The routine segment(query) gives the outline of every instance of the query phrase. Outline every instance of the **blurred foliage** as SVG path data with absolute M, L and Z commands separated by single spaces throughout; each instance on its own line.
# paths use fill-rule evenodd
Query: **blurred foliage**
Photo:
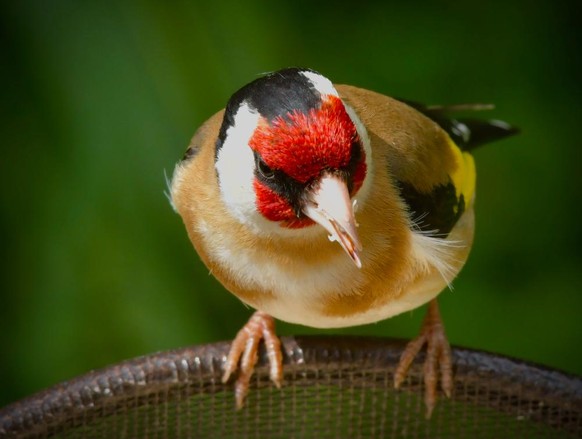
M 362 86 L 388 94 L 431 103 L 494 102 L 498 109 L 483 116 L 505 119 L 523 128 L 521 135 L 476 151 L 479 175 L 476 243 L 467 267 L 455 283 L 455 290 L 441 295 L 442 311 L 452 343 L 528 359 L 581 374 L 582 300 L 580 202 L 580 36 L 574 12 L 565 2 L 496 1 L 490 2 L 270 2 L 266 0 L 207 2 L 21 0 L 0 5 L 2 105 L 1 195 L 0 406 L 55 383 L 126 358 L 175 347 L 232 338 L 251 312 L 217 283 L 199 261 L 165 196 L 164 170 L 169 175 L 198 125 L 224 105 L 232 92 L 261 73 L 292 65 L 312 67 L 338 82 Z M 417 310 L 377 324 L 332 332 L 410 337 L 417 332 L 425 310 Z M 280 334 L 326 332 L 280 323 Z

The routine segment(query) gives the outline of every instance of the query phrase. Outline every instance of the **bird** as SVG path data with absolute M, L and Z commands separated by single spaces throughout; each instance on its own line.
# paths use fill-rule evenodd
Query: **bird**
M 224 287 L 255 311 L 235 337 L 226 358 L 222 380 L 226 383 L 235 375 L 235 406 L 242 408 L 258 358 L 260 344 L 264 343 L 269 365 L 270 380 L 280 388 L 283 374 L 281 344 L 275 329 L 275 319 L 316 328 L 350 327 L 380 321 L 429 303 L 419 335 L 406 345 L 394 372 L 394 388 L 400 388 L 416 355 L 427 345 L 423 374 L 427 418 L 431 416 L 438 395 L 438 382 L 447 397 L 453 392 L 451 351 L 437 303 L 437 295 L 448 288 L 465 263 L 473 242 L 476 171 L 472 151 L 474 147 L 518 133 L 515 127 L 503 121 L 450 117 L 456 111 L 490 109 L 490 105 L 476 104 L 429 106 L 349 85 L 333 84 L 327 77 L 309 68 L 290 67 L 258 77 L 234 93 L 223 108 L 199 127 L 174 171 L 169 187 L 170 202 L 182 218 L 192 244 L 205 265 Z

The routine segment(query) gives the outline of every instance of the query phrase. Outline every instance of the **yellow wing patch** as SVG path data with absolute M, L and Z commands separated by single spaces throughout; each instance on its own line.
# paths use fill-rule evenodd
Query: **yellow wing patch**
M 476 170 L 473 157 L 467 152 L 463 151 L 448 137 L 448 143 L 457 165 L 451 173 L 450 176 L 456 191 L 457 199 L 462 195 L 467 206 L 471 204 L 474 196 L 476 183 Z

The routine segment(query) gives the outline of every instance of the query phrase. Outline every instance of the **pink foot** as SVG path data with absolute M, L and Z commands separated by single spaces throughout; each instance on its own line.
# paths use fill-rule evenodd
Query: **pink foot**
M 222 382 L 226 383 L 238 367 L 238 375 L 235 385 L 235 397 L 237 410 L 243 407 L 245 397 L 248 393 L 250 380 L 254 371 L 254 367 L 258 360 L 259 342 L 264 339 L 266 349 L 270 365 L 270 380 L 280 389 L 282 378 L 282 354 L 280 341 L 275 332 L 275 323 L 272 316 L 257 310 L 239 332 L 232 343 L 225 365 Z
M 402 354 L 394 375 L 394 386 L 398 389 L 404 380 L 412 362 L 425 343 L 427 347 L 426 357 L 423 370 L 425 389 L 426 419 L 430 418 L 436 404 L 437 394 L 438 368 L 440 372 L 441 387 L 447 397 L 451 396 L 453 387 L 451 350 L 444 329 L 436 299 L 433 299 L 430 303 L 418 337 L 409 342 Z

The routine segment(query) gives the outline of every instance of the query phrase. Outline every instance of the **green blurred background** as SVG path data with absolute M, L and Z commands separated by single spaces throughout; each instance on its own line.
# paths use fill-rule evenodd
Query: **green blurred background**
M 2 42 L 0 75 L 2 87 L 1 206 L 0 405 L 93 369 L 155 351 L 232 338 L 252 312 L 220 287 L 198 260 L 180 220 L 165 198 L 164 171 L 170 175 L 198 125 L 225 104 L 231 93 L 261 73 L 293 65 L 313 67 L 339 83 L 348 83 L 427 103 L 495 102 L 498 109 L 482 116 L 509 120 L 522 128 L 523 134 L 476 151 L 479 177 L 476 242 L 469 263 L 455 283 L 455 290 L 441 295 L 441 306 L 451 343 L 516 356 L 582 375 L 582 300 L 580 202 L 580 124 L 581 108 L 579 24 L 565 2 L 498 1 L 466 4 L 456 1 L 427 2 L 229 1 L 224 2 L 20 1 L 0 5 Z M 279 323 L 280 334 L 339 333 L 410 337 L 416 334 L 425 311 L 421 309 L 369 326 L 327 332 Z

